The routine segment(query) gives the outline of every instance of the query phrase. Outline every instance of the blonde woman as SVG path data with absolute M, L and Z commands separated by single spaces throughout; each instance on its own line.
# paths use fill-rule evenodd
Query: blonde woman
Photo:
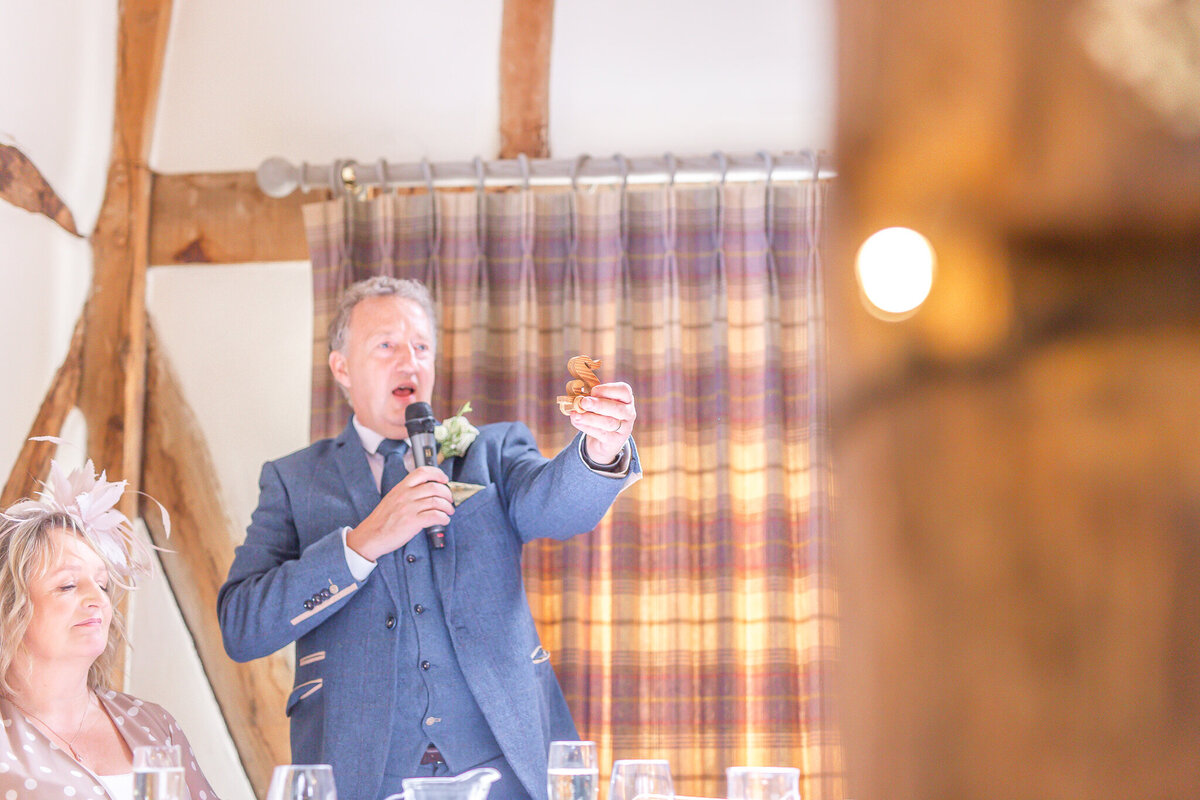
M 189 800 L 214 800 L 213 790 L 199 770 L 187 740 L 173 718 L 159 706 L 110 689 L 106 684 L 115 657 L 124 642 L 123 627 L 115 608 L 121 596 L 148 567 L 144 547 L 133 538 L 129 520 L 115 508 L 126 486 L 96 476 L 91 462 L 67 476 L 54 463 L 50 480 L 39 499 L 21 501 L 6 510 L 0 519 L 0 723 L 0 798 L 78 798 L 128 800 L 132 797 L 132 749 L 140 745 L 180 745 Z

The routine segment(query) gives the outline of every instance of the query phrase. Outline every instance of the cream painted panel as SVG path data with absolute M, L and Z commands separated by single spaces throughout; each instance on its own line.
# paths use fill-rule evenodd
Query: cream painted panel
M 394 161 L 461 158 L 479 153 L 490 155 L 498 149 L 499 32 L 502 3 L 467 0 L 428 2 L 369 0 L 341 3 L 324 0 L 177 0 L 166 56 L 157 132 L 150 162 L 158 172 L 253 170 L 267 157 L 280 154 L 295 162 L 355 158 L 368 161 L 384 157 Z

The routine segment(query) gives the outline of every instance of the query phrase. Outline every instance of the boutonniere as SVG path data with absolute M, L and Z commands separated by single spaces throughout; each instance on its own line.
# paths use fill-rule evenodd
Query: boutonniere
M 465 415 L 471 411 L 471 405 L 469 401 L 462 406 L 457 415 L 448 418 L 435 427 L 434 434 L 439 446 L 439 463 L 444 459 L 464 455 L 471 444 L 478 437 L 479 430 L 466 419 Z

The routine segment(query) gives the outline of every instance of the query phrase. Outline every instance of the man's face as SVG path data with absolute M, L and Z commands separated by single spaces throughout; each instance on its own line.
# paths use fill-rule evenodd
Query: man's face
M 414 301 L 394 295 L 367 297 L 352 309 L 344 349 L 330 353 L 330 366 L 336 381 L 347 391 L 356 418 L 366 427 L 389 438 L 406 439 L 405 414 L 407 406 L 416 401 L 430 402 L 435 376 L 435 355 L 429 321 L 421 307 Z

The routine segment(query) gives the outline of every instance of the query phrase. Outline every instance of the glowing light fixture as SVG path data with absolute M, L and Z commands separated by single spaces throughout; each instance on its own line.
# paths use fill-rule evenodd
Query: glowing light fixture
M 936 256 L 929 241 L 919 233 L 909 228 L 893 227 L 880 230 L 868 237 L 857 253 L 856 272 L 860 287 L 869 303 L 881 312 L 888 315 L 905 315 L 915 310 L 927 297 L 931 289 Z

